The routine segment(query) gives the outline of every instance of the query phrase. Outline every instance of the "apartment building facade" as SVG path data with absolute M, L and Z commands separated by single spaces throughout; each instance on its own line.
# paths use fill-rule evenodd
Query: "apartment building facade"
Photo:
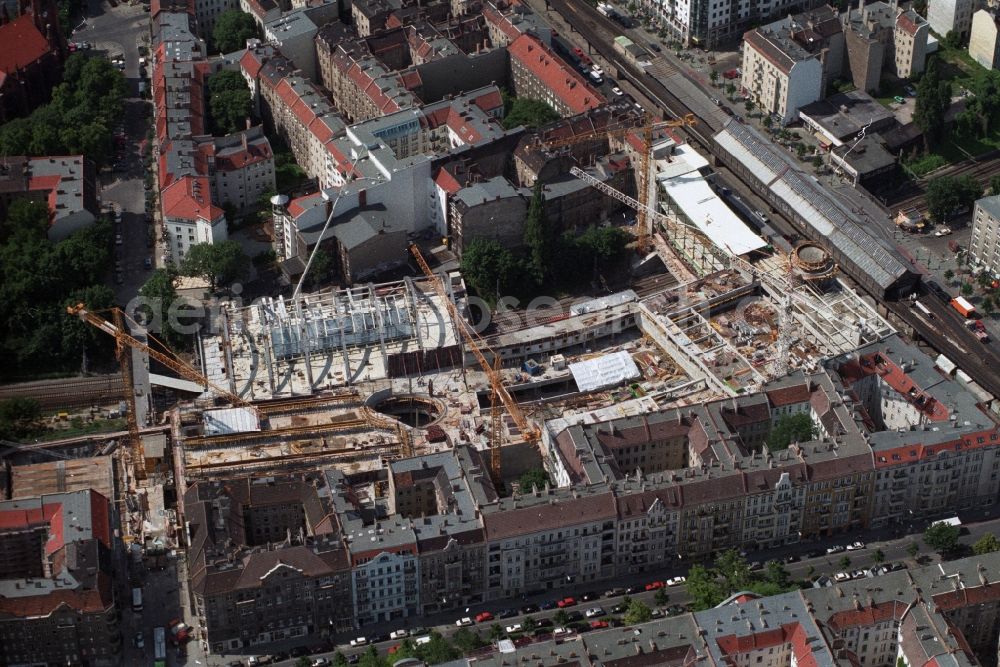
M 777 115 L 784 125 L 797 118 L 799 108 L 822 98 L 824 77 L 823 66 L 818 57 L 802 48 L 790 35 L 783 33 L 781 29 L 766 26 L 747 32 L 744 36 L 744 44 L 742 64 L 742 87 L 764 112 Z
M 1000 27 L 995 10 L 980 9 L 976 11 L 972 19 L 968 52 L 973 59 L 986 69 L 1000 69 Z
M 590 86 L 585 79 L 538 38 L 531 34 L 523 34 L 508 45 L 510 75 L 509 81 L 515 95 L 544 101 L 564 117 L 580 114 L 600 106 L 606 102 L 602 95 Z
M 972 235 L 969 247 L 969 254 L 976 264 L 995 274 L 1000 274 L 1000 195 L 993 195 L 977 200 L 973 213 L 973 226 Z
M 953 32 L 962 37 L 963 39 L 969 37 L 972 26 L 973 15 L 981 4 L 979 0 L 929 0 L 927 6 L 927 13 L 926 17 L 930 28 L 942 38 Z

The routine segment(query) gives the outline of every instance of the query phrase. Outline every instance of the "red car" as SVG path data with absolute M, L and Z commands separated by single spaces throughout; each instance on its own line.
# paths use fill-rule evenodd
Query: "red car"
M 605 629 L 609 627 L 609 623 L 607 621 L 599 620 L 595 620 L 590 622 L 590 628 L 596 630 L 601 629 Z
M 661 589 L 665 587 L 664 582 L 660 581 L 655 581 L 646 585 L 645 588 L 646 591 L 651 591 Z
M 494 617 L 490 612 L 485 611 L 480 613 L 475 616 L 475 623 L 482 623 L 492 621 Z
M 575 599 L 571 597 L 567 597 L 557 602 L 557 606 L 560 608 L 570 607 L 575 605 L 576 603 Z

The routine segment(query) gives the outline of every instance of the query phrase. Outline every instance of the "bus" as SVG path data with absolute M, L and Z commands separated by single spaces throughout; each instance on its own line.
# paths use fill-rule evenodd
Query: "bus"
M 154 629 L 154 660 L 159 661 L 166 661 L 166 632 L 164 627 L 158 627 Z

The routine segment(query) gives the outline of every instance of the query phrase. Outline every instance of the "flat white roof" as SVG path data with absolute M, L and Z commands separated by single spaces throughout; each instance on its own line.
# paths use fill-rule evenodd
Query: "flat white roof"
M 764 248 L 768 244 L 742 221 L 714 191 L 698 170 L 707 164 L 705 158 L 698 154 L 688 145 L 680 145 L 675 148 L 670 160 L 657 160 L 658 180 L 674 203 L 687 218 L 721 249 L 740 255 Z
M 627 351 L 620 351 L 569 365 L 569 368 L 580 391 L 593 391 L 599 389 L 618 385 L 626 381 L 640 377 L 639 370 L 631 356 Z
M 254 411 L 248 408 L 237 407 L 231 408 L 208 410 L 203 413 L 205 435 L 215 435 L 256 431 L 261 431 L 258 418 Z

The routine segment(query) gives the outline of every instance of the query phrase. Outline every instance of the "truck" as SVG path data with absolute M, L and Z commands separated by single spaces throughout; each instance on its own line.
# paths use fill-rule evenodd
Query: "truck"
M 977 319 L 968 319 L 964 321 L 966 326 L 977 338 L 977 339 L 984 343 L 989 342 L 989 335 L 982 321 Z
M 950 303 L 955 310 L 965 318 L 969 318 L 976 313 L 975 307 L 966 299 L 963 296 L 959 296 L 952 299 Z
M 132 608 L 134 612 L 141 612 L 143 608 L 142 597 L 142 591 L 141 587 L 133 587 L 132 592 Z
M 164 627 L 156 627 L 154 630 L 154 660 L 159 661 L 166 661 L 166 632 Z
M 179 619 L 172 619 L 169 625 L 170 629 L 170 639 L 173 644 L 178 645 L 187 641 L 190 636 L 190 627 L 185 623 Z

